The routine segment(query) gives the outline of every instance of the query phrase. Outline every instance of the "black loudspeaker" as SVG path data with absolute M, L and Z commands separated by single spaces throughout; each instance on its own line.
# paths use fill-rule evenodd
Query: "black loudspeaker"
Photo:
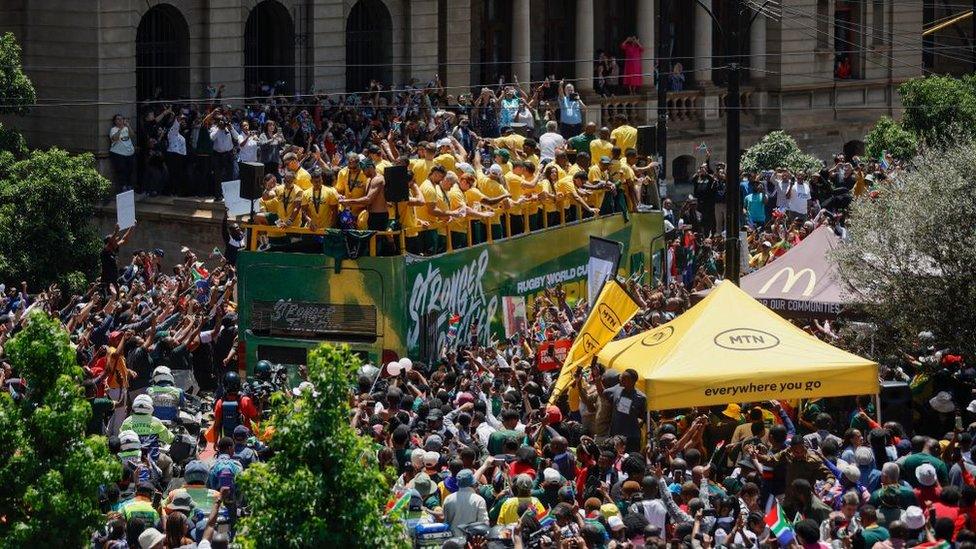
M 638 134 L 637 137 L 637 151 L 640 156 L 654 157 L 657 153 L 657 130 L 656 126 L 647 125 L 637 127 Z
M 409 177 L 407 166 L 390 166 L 385 169 L 384 174 L 385 185 L 384 186 L 384 196 L 386 201 L 392 203 L 409 201 L 409 191 L 408 187 Z
M 261 199 L 263 191 L 264 165 L 260 163 L 248 162 L 240 162 L 239 167 L 240 179 L 241 183 L 240 190 L 242 199 L 249 200 Z
M 881 416 L 882 422 L 895 421 L 902 425 L 907 433 L 912 433 L 913 415 L 912 404 L 912 394 L 908 383 L 897 381 L 883 381 L 880 388 Z

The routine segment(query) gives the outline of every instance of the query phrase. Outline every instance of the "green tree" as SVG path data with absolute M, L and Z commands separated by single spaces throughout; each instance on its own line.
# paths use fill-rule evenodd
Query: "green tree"
M 897 122 L 886 116 L 882 116 L 873 128 L 865 137 L 865 143 L 866 153 L 869 158 L 879 159 L 885 150 L 896 159 L 903 160 L 911 160 L 918 152 L 918 141 L 912 133 L 906 130 Z
M 788 168 L 795 173 L 800 172 L 815 171 L 822 168 L 822 162 L 813 156 L 802 152 L 793 137 L 780 129 L 769 133 L 746 151 L 741 160 L 741 168 L 743 172 L 756 172 L 784 167 Z
M 915 159 L 915 169 L 899 174 L 893 184 L 885 186 L 878 199 L 862 198 L 852 204 L 848 226 L 849 241 L 835 252 L 841 278 L 864 305 L 866 315 L 883 329 L 874 345 L 879 349 L 914 349 L 918 332 L 931 330 L 940 343 L 970 358 L 976 356 L 976 250 L 976 233 L 971 229 L 976 213 L 976 194 L 973 190 L 972 174 L 976 168 L 976 145 L 965 143 L 947 149 L 926 151 Z
M 98 508 L 99 486 L 115 481 L 121 476 L 121 469 L 116 459 L 109 453 L 105 437 L 85 435 L 85 427 L 91 416 L 91 409 L 81 390 L 82 370 L 78 367 L 66 333 L 59 322 L 41 313 L 34 313 L 25 329 L 8 342 L 5 349 L 15 373 L 28 380 L 28 392 L 18 403 L 6 392 L 0 393 L 0 487 L 0 547 L 84 546 L 91 533 L 103 518 Z
M 8 32 L 0 35 L 0 114 L 13 114 L 22 115 L 27 113 L 29 109 L 36 101 L 36 93 L 32 83 L 22 69 L 21 64 L 21 48 L 17 42 L 13 33 Z
M 359 436 L 350 425 L 349 383 L 361 362 L 346 346 L 338 347 L 323 345 L 311 351 L 308 366 L 308 379 L 314 387 L 314 394 L 306 392 L 294 400 L 278 400 L 271 422 L 275 432 L 270 444 L 276 453 L 268 462 L 253 465 L 246 470 L 240 482 L 253 514 L 241 522 L 241 538 L 245 547 L 261 548 L 282 547 L 405 547 L 406 541 L 402 526 L 384 521 L 381 510 L 390 492 L 383 475 L 369 455 L 374 451 L 368 439 Z
M 0 241 L 0 280 L 28 280 L 34 288 L 56 282 L 73 289 L 76 281 L 91 277 L 97 273 L 97 259 L 101 244 L 100 237 L 91 221 L 96 203 L 105 197 L 110 183 L 95 170 L 91 154 L 72 155 L 57 148 L 46 151 L 34 151 L 25 159 L 6 164 L 0 161 L 0 234 L 6 235 Z
M 950 144 L 959 136 L 976 136 L 976 80 L 971 76 L 960 79 L 949 76 L 929 76 L 912 79 L 901 84 L 898 89 L 904 109 L 901 125 L 927 145 L 936 147 Z

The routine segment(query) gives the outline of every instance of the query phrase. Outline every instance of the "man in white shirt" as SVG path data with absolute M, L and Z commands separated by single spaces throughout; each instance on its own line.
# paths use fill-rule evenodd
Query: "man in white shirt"
M 542 134 L 539 139 L 540 151 L 540 160 L 554 160 L 555 156 L 555 151 L 564 147 L 566 141 L 558 131 L 558 123 L 555 121 L 549 121 L 546 125 L 546 133 Z
M 798 218 L 805 220 L 808 213 L 808 204 L 811 197 L 811 187 L 806 174 L 801 172 L 797 176 L 787 193 L 788 205 L 788 215 L 790 220 Z
M 213 170 L 216 177 L 217 183 L 234 179 L 234 158 L 233 154 L 234 144 L 232 129 L 228 121 L 220 114 L 216 114 L 213 124 L 209 128 L 209 134 L 213 144 Z M 208 118 L 218 111 L 213 111 L 207 118 Z
M 457 491 L 448 495 L 443 503 L 444 520 L 451 526 L 452 532 L 455 536 L 463 536 L 465 527 L 471 524 L 480 523 L 487 524 L 489 520 L 487 512 L 486 502 L 482 496 L 475 492 L 474 488 L 475 482 L 474 473 L 469 469 L 463 469 L 455 476 L 458 487 Z
M 181 113 L 177 114 L 173 111 L 171 106 L 167 106 L 157 119 L 165 121 L 161 125 L 165 128 L 168 115 L 172 115 L 173 119 L 168 121 L 169 125 L 166 137 L 167 141 L 167 147 L 165 155 L 165 159 L 168 175 L 168 181 L 161 194 L 171 194 L 182 195 L 186 192 L 187 180 L 186 163 L 187 145 L 186 140 L 181 132 L 185 128 L 186 122 L 185 116 Z
M 793 185 L 794 179 L 791 173 L 786 168 L 779 168 L 776 173 L 773 180 L 776 188 L 776 208 L 785 211 L 788 206 L 788 199 L 787 194 Z

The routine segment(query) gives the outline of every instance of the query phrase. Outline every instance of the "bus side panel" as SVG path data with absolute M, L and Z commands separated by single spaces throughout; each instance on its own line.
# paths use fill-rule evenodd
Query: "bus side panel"
M 586 298 L 586 267 L 589 256 L 589 235 L 621 241 L 625 247 L 618 274 L 629 275 L 631 266 L 646 270 L 652 240 L 663 232 L 663 222 L 660 212 L 633 214 L 627 223 L 618 215 L 550 229 L 490 244 L 481 245 L 436 257 L 413 260 L 406 264 L 406 346 L 411 356 L 429 360 L 443 345 L 452 348 L 475 337 L 484 345 L 491 337 L 504 338 L 503 313 L 503 298 L 509 296 L 523 297 L 528 307 L 539 293 L 561 282 L 570 301 Z
M 254 333 L 255 319 L 251 317 L 257 305 L 286 301 L 318 305 L 355 305 L 374 306 L 376 310 L 375 339 L 359 338 L 355 341 L 331 340 L 348 343 L 354 350 L 361 351 L 375 363 L 379 361 L 381 349 L 389 349 L 402 356 L 406 351 L 402 335 L 406 329 L 403 325 L 404 265 L 402 257 L 368 258 L 344 261 L 338 273 L 335 269 L 335 260 L 325 255 L 293 253 L 242 252 L 238 258 L 239 288 L 239 323 L 246 346 L 248 372 L 258 360 L 259 347 L 264 355 L 268 349 L 277 347 L 286 348 L 308 349 L 330 339 L 322 337 L 280 337 Z

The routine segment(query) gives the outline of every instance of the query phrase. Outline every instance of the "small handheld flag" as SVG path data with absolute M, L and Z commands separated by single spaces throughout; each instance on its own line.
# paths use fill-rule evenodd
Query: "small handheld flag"
M 780 504 L 778 502 L 769 512 L 765 518 L 765 522 L 781 546 L 788 546 L 795 538 L 791 523 L 786 519 L 785 514 Z

